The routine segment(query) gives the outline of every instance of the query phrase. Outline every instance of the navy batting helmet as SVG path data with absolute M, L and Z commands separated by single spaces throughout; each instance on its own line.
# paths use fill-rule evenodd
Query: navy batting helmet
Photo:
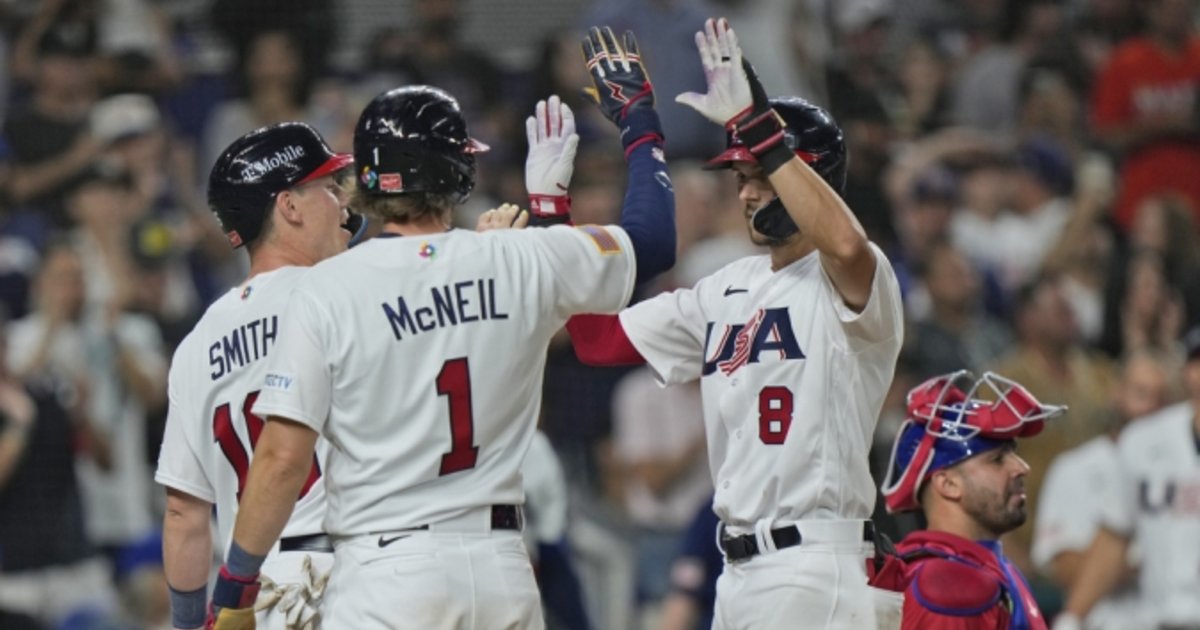
M 467 199 L 475 184 L 475 154 L 488 150 L 487 145 L 471 138 L 457 101 L 444 91 L 432 86 L 411 86 L 391 90 L 379 95 L 366 106 L 357 123 L 354 136 L 354 154 L 357 161 L 359 190 L 370 195 L 388 195 L 421 192 L 451 195 L 458 204 Z
M 785 122 L 784 143 L 816 172 L 840 195 L 844 191 L 846 176 L 847 153 L 842 130 L 827 111 L 799 97 L 776 97 L 768 101 Z M 781 201 L 777 198 L 757 210 L 752 219 L 755 229 L 764 235 L 775 238 L 785 238 L 795 233 L 797 228 L 788 215 Z M 707 169 L 730 168 L 733 162 L 758 162 L 736 133 L 727 134 L 726 149 L 706 164 Z
M 350 154 L 334 153 L 316 130 L 304 123 L 286 122 L 258 129 L 243 136 L 231 144 L 218 158 L 211 171 L 208 186 L 208 203 L 233 246 L 239 247 L 256 239 L 271 210 L 271 205 L 276 195 L 284 190 L 333 173 L 350 165 L 354 160 Z

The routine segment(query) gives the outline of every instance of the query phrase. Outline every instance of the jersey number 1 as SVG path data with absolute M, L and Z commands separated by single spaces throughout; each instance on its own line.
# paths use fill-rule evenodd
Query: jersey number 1
M 476 465 L 478 449 L 473 443 L 473 418 L 470 377 L 468 360 L 465 356 L 449 360 L 444 363 L 436 381 L 438 395 L 448 397 L 451 435 L 451 450 L 442 455 L 439 476 L 443 476 L 472 468 Z
M 250 463 L 250 459 L 234 427 L 230 404 L 226 402 L 215 409 L 213 420 L 213 428 L 215 439 L 227 459 L 235 470 L 238 485 L 237 496 L 239 503 L 245 486 Z M 242 403 L 242 413 L 246 424 L 252 452 L 266 422 L 251 411 L 260 391 L 253 391 L 248 394 Z M 315 453 L 312 467 L 297 499 L 304 497 L 320 477 L 321 473 Z

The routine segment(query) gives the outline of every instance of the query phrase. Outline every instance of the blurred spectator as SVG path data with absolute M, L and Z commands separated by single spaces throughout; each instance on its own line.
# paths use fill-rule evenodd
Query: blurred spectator
M 80 608 L 90 607 L 111 611 L 116 604 L 106 563 L 95 555 L 85 533 L 83 510 L 75 472 L 76 444 L 87 441 L 86 419 L 69 413 L 61 399 L 70 393 L 67 384 L 45 375 L 22 381 L 0 361 L 0 475 L 0 621 L 4 628 L 26 628 L 9 615 L 19 613 L 36 619 L 50 628 Z M 7 318 L 0 318 L 0 353 L 6 353 L 8 330 Z
M 1026 64 L 1038 54 L 1059 43 L 1070 41 L 1061 4 L 1056 0 L 1017 0 L 992 4 L 1002 8 L 1003 17 L 991 23 L 999 26 L 998 40 L 967 59 L 955 77 L 953 95 L 953 116 L 958 123 L 1000 134 L 1009 134 L 1015 129 L 1019 108 L 1018 97 L 1020 77 Z
M 1142 14 L 1139 8 L 1140 0 L 1076 0 L 1075 5 L 1083 5 L 1074 21 L 1073 35 L 1078 43 L 1091 75 L 1097 74 L 1107 63 L 1116 47 L 1125 40 L 1139 33 L 1142 28 Z
M 1162 258 L 1156 252 L 1144 250 L 1134 254 L 1128 261 L 1126 275 L 1128 281 L 1120 312 L 1121 350 L 1126 353 L 1141 350 L 1166 352 L 1171 350 L 1184 328 L 1184 317 L 1182 299 L 1168 284 Z
M 925 261 L 923 279 L 930 301 L 929 316 L 916 320 L 911 337 L 906 340 L 917 376 L 921 380 L 965 368 L 978 372 L 983 371 L 1012 347 L 1012 334 L 1006 326 L 983 311 L 980 296 L 981 284 L 978 273 L 964 255 L 947 242 L 932 245 Z
M 900 138 L 915 139 L 946 126 L 950 123 L 948 82 L 950 67 L 944 51 L 938 48 L 936 42 L 926 37 L 920 37 L 909 43 L 901 54 L 899 67 L 896 73 L 900 103 L 894 117 L 894 127 Z
M 694 111 L 675 102 L 674 96 L 687 91 L 701 91 L 705 85 L 703 70 L 696 55 L 695 33 L 702 30 L 704 21 L 709 16 L 696 0 L 614 0 L 594 3 L 578 24 L 583 28 L 608 24 L 617 35 L 631 29 L 638 37 L 638 44 L 649 69 L 658 99 L 656 105 L 662 120 L 668 156 L 672 158 L 708 159 L 719 153 L 723 140 L 722 133 Z M 764 83 L 776 95 L 778 87 Z
M 713 627 L 713 618 L 716 600 L 716 583 L 724 565 L 724 559 L 713 539 L 720 523 L 710 501 L 704 503 L 694 516 L 684 536 L 670 570 L 670 592 L 664 601 L 661 618 L 656 630 L 708 630 Z
M 1087 153 L 1090 140 L 1087 136 L 1087 125 L 1083 114 L 1086 105 L 1083 86 L 1075 84 L 1065 71 L 1052 65 L 1030 65 L 1021 74 L 1018 87 L 1018 115 L 1017 124 L 1018 136 L 1023 139 L 1047 138 L 1063 149 L 1070 158 L 1077 160 Z
M 995 270 L 1002 287 L 1010 294 L 1037 274 L 1043 261 L 1058 241 L 1071 214 L 1070 196 L 1073 184 L 1073 174 L 1069 157 L 1057 143 L 1047 137 L 1027 141 L 1017 148 L 1013 167 L 1004 169 L 1003 200 L 1009 211 L 987 216 L 982 213 L 961 214 L 956 218 L 953 228 L 953 243 L 984 268 Z
M 1200 218 L 1200 178 L 1193 176 L 1200 168 L 1200 93 L 1200 41 L 1193 32 L 1194 3 L 1190 0 L 1145 0 L 1141 5 L 1147 18 L 1145 33 L 1120 45 L 1100 73 L 1092 97 L 1092 122 L 1096 136 L 1121 158 L 1121 183 L 1114 213 L 1117 224 L 1125 231 L 1131 228 L 1141 201 L 1148 196 L 1174 190 L 1188 198 L 1196 215 Z
M 184 78 L 182 65 L 174 50 L 169 19 L 162 6 L 155 0 L 98 0 L 102 9 L 98 14 L 97 29 L 98 50 L 101 54 L 99 69 L 103 77 L 102 82 L 108 92 L 142 92 L 156 94 L 166 93 L 179 85 Z
M 244 133 L 266 125 L 287 121 L 304 121 L 314 126 L 324 135 L 333 135 L 336 131 L 322 113 L 311 106 L 310 97 L 319 67 L 307 64 L 299 33 L 277 27 L 271 30 L 256 31 L 248 40 L 236 74 L 241 96 L 217 105 L 206 124 L 200 167 L 205 174 L 225 147 Z
M 14 169 L 8 190 L 12 201 L 19 205 L 27 204 L 43 214 L 52 227 L 64 228 L 69 225 L 62 203 L 70 188 L 104 151 L 104 142 L 89 130 L 89 115 L 99 93 L 94 70 L 95 60 L 92 41 L 67 24 L 57 24 L 42 35 L 31 52 L 31 72 L 32 91 L 27 102 L 11 112 L 4 122 L 4 136 L 12 151 Z
M 1060 619 L 1055 628 L 1078 628 L 1100 600 L 1113 591 L 1127 573 L 1130 545 L 1137 543 L 1141 557 L 1138 585 L 1146 616 L 1141 627 L 1169 629 L 1200 627 L 1200 574 L 1195 570 L 1200 563 L 1200 502 L 1195 501 L 1200 484 L 1200 438 L 1200 328 L 1194 328 L 1184 338 L 1185 361 L 1182 375 L 1188 399 L 1145 417 L 1122 431 L 1117 448 L 1120 465 L 1112 498 L 1104 503 L 1099 529 L 1074 582 L 1066 605 L 1067 619 Z
M 26 378 L 53 376 L 71 383 L 86 414 L 97 424 L 99 437 L 111 445 L 112 465 L 108 471 L 89 459 L 78 463 L 89 539 L 111 553 L 152 530 L 150 472 L 146 459 L 145 410 L 161 405 L 165 397 L 166 362 L 154 324 L 143 317 L 123 312 L 123 305 L 113 303 L 103 314 L 85 310 L 84 270 L 78 252 L 65 244 L 55 244 L 46 252 L 34 286 L 35 307 L 28 316 L 10 325 L 7 359 L 9 369 Z
M 1117 443 L 1118 436 L 1129 422 L 1155 412 L 1170 401 L 1170 372 L 1176 370 L 1165 357 L 1171 356 L 1135 350 L 1125 358 L 1112 394 L 1112 407 L 1108 414 L 1109 425 L 1105 433 L 1056 457 L 1047 471 L 1039 503 L 1032 550 L 1032 561 L 1065 593 L 1078 581 L 1084 556 L 1102 523 L 1102 514 L 1114 488 L 1121 483 Z M 1139 619 L 1139 601 L 1135 588 L 1124 588 L 1093 609 L 1087 621 L 1087 628 L 1094 630 L 1123 630 L 1145 626 Z
M 1036 440 L 1030 440 L 1022 448 L 1022 455 L 1032 469 L 1025 482 L 1031 522 L 1036 520 L 1036 507 L 1043 477 L 1051 461 L 1060 453 L 1102 433 L 1106 427 L 1103 421 L 1113 381 L 1112 365 L 1106 358 L 1088 351 L 1079 341 L 1077 325 L 1058 276 L 1042 275 L 1023 287 L 1017 296 L 1014 316 L 1019 343 L 1013 352 L 996 363 L 993 371 L 1023 384 L 1039 399 L 1052 399 L 1068 406 L 1066 417 L 1048 423 Z M 1032 527 L 1022 527 L 1012 533 L 1006 543 L 1006 553 L 1036 583 L 1028 557 Z
M 282 31 L 290 33 L 298 50 L 296 62 L 314 75 L 322 74 L 336 41 L 339 23 L 335 2 L 328 0 L 214 0 L 204 5 L 211 7 L 211 22 L 233 47 L 240 67 L 244 67 L 261 33 Z
M 1144 198 L 1134 222 L 1129 240 L 1134 249 L 1147 249 L 1161 255 L 1167 280 L 1171 288 L 1183 296 L 1187 328 L 1200 324 L 1200 221 L 1193 215 L 1191 206 L 1178 195 L 1168 194 Z
M 614 434 L 614 456 L 618 464 L 622 481 L 622 497 L 625 510 L 635 529 L 635 544 L 638 567 L 638 601 L 644 611 L 656 608 L 668 591 L 669 570 L 684 533 L 696 510 L 712 492 L 712 482 L 708 470 L 701 396 L 698 383 L 662 388 L 648 368 L 643 367 L 634 371 L 621 380 L 613 394 Z
M 533 562 L 547 618 L 547 627 L 551 629 L 586 630 L 591 626 L 584 607 L 580 583 L 571 558 L 570 545 L 566 535 L 569 503 L 566 481 L 558 458 L 546 436 L 538 430 L 534 437 L 522 468 L 526 500 L 525 506 L 526 526 L 523 534 L 528 552 Z
M 885 62 L 885 47 L 890 21 L 890 6 L 885 0 L 846 0 L 835 4 L 832 9 L 837 39 L 836 55 L 826 64 L 826 78 L 829 100 L 829 110 L 840 121 L 863 118 L 884 121 L 890 120 L 886 103 L 895 101 L 896 97 Z

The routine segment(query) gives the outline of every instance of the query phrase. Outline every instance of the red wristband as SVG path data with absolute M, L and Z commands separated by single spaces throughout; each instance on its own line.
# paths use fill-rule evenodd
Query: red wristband
M 569 213 L 571 208 L 571 199 L 569 195 L 550 195 L 530 194 L 529 198 L 530 202 L 530 211 L 535 216 L 548 216 L 565 215 Z

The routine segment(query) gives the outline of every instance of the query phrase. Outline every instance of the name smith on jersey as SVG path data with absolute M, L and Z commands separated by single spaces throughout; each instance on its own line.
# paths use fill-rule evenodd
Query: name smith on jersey
M 403 296 L 397 296 L 395 303 L 381 303 L 382 310 L 397 340 L 434 329 L 479 321 L 508 319 L 508 315 L 496 301 L 496 279 L 483 279 L 467 280 L 430 288 L 428 300 L 413 299 L 413 305 Z
M 243 324 L 210 345 L 208 353 L 210 365 L 213 370 L 210 374 L 211 379 L 215 381 L 239 368 L 265 357 L 270 347 L 276 339 L 279 327 L 277 315 L 272 315 Z

